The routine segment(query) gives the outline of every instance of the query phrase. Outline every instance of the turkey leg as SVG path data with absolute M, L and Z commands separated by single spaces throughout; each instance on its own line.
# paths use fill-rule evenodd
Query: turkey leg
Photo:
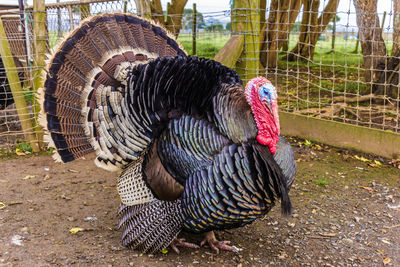
M 217 240 L 213 231 L 208 232 L 204 233 L 204 238 L 202 242 L 201 240 L 200 246 L 202 246 L 207 243 L 211 248 L 213 250 L 219 253 L 219 249 L 224 250 L 235 252 L 238 252 L 238 249 L 233 246 L 229 246 L 228 244 L 230 244 L 230 241 L 219 241 Z
M 180 253 L 179 249 L 177 248 L 180 247 L 195 248 L 195 249 L 199 248 L 199 246 L 195 244 L 187 242 L 186 243 L 184 238 L 175 238 L 170 245 L 173 250 L 178 254 Z

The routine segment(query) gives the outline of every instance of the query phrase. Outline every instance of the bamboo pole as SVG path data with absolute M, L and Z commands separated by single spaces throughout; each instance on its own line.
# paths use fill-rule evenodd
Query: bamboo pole
M 33 90 L 36 94 L 38 92 L 39 88 L 43 87 L 43 82 L 42 72 L 45 68 L 46 50 L 46 40 L 48 40 L 47 32 L 46 27 L 46 21 L 45 0 L 34 0 L 33 19 L 34 44 L 34 48 L 33 81 Z M 35 96 L 34 101 L 33 110 L 35 118 L 34 123 L 34 127 L 37 138 L 40 148 L 44 148 L 43 139 L 43 131 L 42 127 L 38 123 L 38 118 L 40 110 L 40 104 Z
M 243 52 L 236 65 L 236 70 L 244 82 L 246 82 L 258 75 L 259 69 L 259 53 L 260 55 L 259 46 L 260 22 L 260 14 L 259 10 L 260 4 L 260 0 L 234 0 L 231 15 L 232 13 L 232 34 L 244 35 L 244 47 Z
M 3 24 L 1 17 L 0 18 L 0 54 L 6 71 L 6 75 L 9 83 L 16 107 L 22 130 L 26 139 L 30 144 L 34 152 L 39 152 L 39 147 L 36 141 L 36 137 L 33 131 L 32 123 L 29 110 L 26 103 L 24 94 L 22 89 L 21 84 L 11 51 L 10 45 L 9 45 Z
M 193 3 L 193 19 L 192 36 L 192 55 L 195 56 L 197 52 L 196 49 L 196 44 L 197 26 L 197 16 L 196 3 Z

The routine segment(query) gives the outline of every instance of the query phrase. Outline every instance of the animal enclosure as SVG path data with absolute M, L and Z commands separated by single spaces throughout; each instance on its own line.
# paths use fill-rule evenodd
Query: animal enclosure
M 347 8 L 338 10 L 338 0 L 312 1 L 287 1 L 233 1 L 231 9 L 201 13 L 204 25 L 197 18 L 196 39 L 196 56 L 214 58 L 229 40 L 231 36 L 243 36 L 243 51 L 234 66 L 244 80 L 259 75 L 266 76 L 278 88 L 280 109 L 285 114 L 294 114 L 319 119 L 382 130 L 390 134 L 383 138 L 400 139 L 400 100 L 398 58 L 398 36 L 400 30 L 394 19 L 400 14 L 395 0 L 390 0 L 391 5 L 384 13 L 374 12 L 364 13 L 374 19 L 372 25 L 357 25 L 357 12 L 352 0 Z M 1 16 L 6 36 L 2 36 L 2 41 L 8 41 L 11 54 L 2 54 L 2 59 L 12 58 L 16 69 L 8 72 L 15 72 L 19 81 L 10 82 L 4 68 L 0 65 L 1 101 L 5 103 L 0 112 L 0 144 L 5 149 L 15 149 L 15 145 L 24 140 L 34 147 L 33 142 L 38 141 L 40 146 L 42 135 L 37 122 L 39 108 L 34 98 L 35 92 L 41 85 L 40 72 L 43 68 L 45 56 L 51 53 L 57 44 L 86 17 L 104 12 L 128 12 L 145 16 L 150 15 L 137 9 L 133 1 L 118 0 L 114 1 L 93 0 L 85 3 L 74 2 L 60 3 L 34 7 L 26 7 L 22 13 L 18 10 L 9 10 Z M 193 54 L 193 16 L 184 13 L 180 18 L 182 22 L 178 39 L 189 54 Z M 384 52 L 373 52 L 369 57 L 362 53 L 368 49 L 367 42 L 372 48 L 380 46 Z M 22 89 L 22 93 L 14 95 L 11 88 L 18 84 Z M 373 35 L 382 37 L 368 41 L 368 31 Z M 40 31 L 40 19 L 45 19 L 45 28 Z M 392 151 L 384 155 L 390 157 L 396 154 Z M 176 25 L 172 24 L 172 31 Z

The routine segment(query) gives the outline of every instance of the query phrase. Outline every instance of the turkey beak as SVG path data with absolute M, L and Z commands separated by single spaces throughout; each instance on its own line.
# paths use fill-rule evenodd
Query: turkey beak
M 264 103 L 268 110 L 272 113 L 272 104 L 270 102 L 266 101 L 264 101 Z

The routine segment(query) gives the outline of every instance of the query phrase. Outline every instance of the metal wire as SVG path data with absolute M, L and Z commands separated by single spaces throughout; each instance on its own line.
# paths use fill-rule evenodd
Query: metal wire
M 251 76 L 264 75 L 274 83 L 278 89 L 280 109 L 284 111 L 347 123 L 381 129 L 400 133 L 400 87 L 397 83 L 397 94 L 387 94 L 390 87 L 385 78 L 382 82 L 365 82 L 365 74 L 364 62 L 360 43 L 356 51 L 358 32 L 353 1 L 349 1 L 348 11 L 323 12 L 323 8 L 327 5 L 328 0 L 320 0 L 321 7 L 313 10 L 291 8 L 296 0 L 287 0 L 287 8 L 279 10 L 272 9 L 271 1 L 281 3 L 285 0 L 268 0 L 265 10 L 245 8 L 202 13 L 205 22 L 231 21 L 231 14 L 238 14 L 232 17 L 232 25 L 239 22 L 250 25 L 241 30 L 227 31 L 222 25 L 217 29 L 204 26 L 198 27 L 197 40 L 197 56 L 213 58 L 226 42 L 232 34 L 240 34 L 250 38 L 246 38 L 244 55 L 246 64 L 239 64 L 237 71 L 247 73 Z M 34 40 L 45 39 L 47 44 L 47 54 L 51 54 L 58 43 L 87 16 L 112 11 L 138 13 L 132 1 L 118 0 L 95 0 L 84 4 L 52 4 L 46 7 L 46 20 L 48 32 L 46 36 L 32 36 L 33 12 L 29 7 L 25 11 L 25 21 L 21 22 L 18 11 L 0 14 L 4 23 L 14 59 L 24 90 L 25 98 L 31 111 L 34 104 L 32 86 L 36 71 L 33 62 L 36 56 L 32 45 Z M 0 108 L 0 147 L 11 149 L 23 136 L 15 105 L 11 104 Z M 393 44 L 393 26 L 394 11 L 392 6 L 387 14 L 385 26 L 382 30 L 382 35 L 389 52 Z M 12 103 L 12 98 L 4 69 L 0 65 L 0 101 Z M 193 50 L 191 27 L 181 27 L 178 39 L 189 53 Z M 332 49 L 333 22 L 329 23 L 329 28 L 323 29 L 323 23 L 315 24 L 315 19 L 334 14 L 340 16 L 340 21 L 336 21 L 334 49 Z M 290 22 L 283 20 L 271 21 L 270 17 L 274 16 L 282 18 L 297 13 L 296 19 Z M 299 39 L 305 34 L 309 36 L 316 33 L 319 37 L 315 44 L 307 39 Z M 259 24 L 250 23 L 249 16 L 261 13 Z M 260 53 L 266 57 L 256 68 L 254 62 L 261 62 L 259 57 L 250 58 L 246 56 Z M 392 72 L 383 69 L 384 76 L 399 75 L 399 70 Z M 307 53 L 298 53 L 294 50 L 296 46 L 304 46 Z M 383 86 L 383 93 L 376 94 L 374 90 L 375 86 Z M 185 25 L 192 22 L 190 16 L 183 19 Z M 263 31 L 269 33 L 272 38 L 262 38 Z M 309 16 L 308 22 L 303 21 L 304 16 Z M 382 20 L 384 14 L 377 14 Z M 252 46 L 256 51 L 250 51 Z
M 353 1 L 349 1 L 348 11 L 330 12 L 324 12 L 323 8 L 328 4 L 328 0 L 320 1 L 321 6 L 315 11 L 302 8 L 298 10 L 299 14 L 289 27 L 283 27 L 290 22 L 281 19 L 284 15 L 297 10 L 274 10 L 270 8 L 271 1 L 267 1 L 267 8 L 264 12 L 267 14 L 266 27 L 271 29 L 275 39 L 265 40 L 260 44 L 261 52 L 267 53 L 267 58 L 264 64 L 265 68 L 260 70 L 260 73 L 266 75 L 276 86 L 280 95 L 280 109 L 285 111 L 374 128 L 400 133 L 399 120 L 400 97 L 398 84 L 392 85 L 397 88 L 397 93 L 388 94 L 391 84 L 386 81 L 389 75 L 399 75 L 399 70 L 391 71 L 378 65 L 371 68 L 371 72 L 380 71 L 385 79 L 381 80 L 376 79 L 366 83 L 365 76 L 366 71 L 360 43 L 356 52 L 355 49 L 358 38 L 358 28 L 356 24 L 356 13 L 353 5 Z M 390 60 L 390 50 L 393 45 L 399 45 L 393 43 L 393 19 L 394 13 L 392 0 L 391 7 L 387 13 L 385 25 L 382 30 L 382 36 L 388 51 L 386 60 Z M 329 23 L 329 28 L 323 29 L 322 18 L 331 14 L 340 16 L 340 21 L 336 22 L 334 49 L 332 48 L 333 22 Z M 314 43 L 308 39 L 300 39 L 302 34 L 306 34 L 309 39 L 313 33 L 319 36 L 318 41 Z M 274 11 L 281 20 L 272 22 L 267 19 Z M 287 43 L 287 49 L 282 45 L 273 47 L 269 44 L 274 42 Z M 376 87 L 383 86 L 385 92 L 377 94 Z M 302 46 L 306 53 L 295 51 L 296 46 Z M 378 32 L 380 25 L 376 25 L 368 31 Z M 279 0 L 274 2 L 286 2 L 290 6 L 292 1 Z M 382 23 L 383 13 L 377 13 Z M 318 19 L 319 24 L 312 21 L 312 17 Z M 372 47 L 376 46 L 378 42 L 372 41 Z M 308 21 L 302 20 L 306 16 L 310 16 Z M 379 57 L 371 55 L 372 59 Z M 271 57 L 275 53 L 277 57 Z M 260 28 L 265 25 L 261 23 Z M 256 70 L 245 70 L 254 72 Z

